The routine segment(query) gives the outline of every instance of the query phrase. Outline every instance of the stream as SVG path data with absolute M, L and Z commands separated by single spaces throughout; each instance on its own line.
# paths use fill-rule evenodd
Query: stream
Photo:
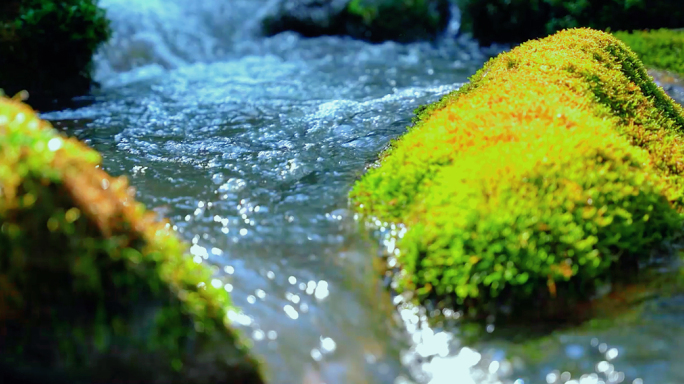
M 369 237 L 347 209 L 347 192 L 387 144 L 407 130 L 414 109 L 460 87 L 489 57 L 466 37 L 446 38 L 437 43 L 375 45 L 340 37 L 305 39 L 289 32 L 269 38 L 258 37 L 258 15 L 273 3 L 266 0 L 100 0 L 107 10 L 115 33 L 113 39 L 96 57 L 96 78 L 103 86 L 82 107 L 43 114 L 59 129 L 86 142 L 103 154 L 105 170 L 114 175 L 126 175 L 138 192 L 138 199 L 170 220 L 189 244 L 193 260 L 213 266 L 240 310 L 231 316 L 236 326 L 252 341 L 254 353 L 266 363 L 269 384 L 402 384 L 407 383 L 612 384 L 684 384 L 684 299 L 683 290 L 643 288 L 618 308 L 606 304 L 606 315 L 579 326 L 540 331 L 535 323 L 516 330 L 488 323 L 484 337 L 471 340 L 456 320 L 428 326 L 424 311 L 404 304 L 390 294 L 373 265 L 378 261 L 381 234 Z M 444 313 L 451 320 L 458 314 Z

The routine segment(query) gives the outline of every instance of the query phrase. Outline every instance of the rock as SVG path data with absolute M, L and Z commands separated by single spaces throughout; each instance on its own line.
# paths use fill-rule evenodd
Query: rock
M 51 99 L 58 98 L 69 98 L 87 94 L 92 84 L 91 71 L 93 53 L 109 38 L 110 30 L 104 11 L 97 6 L 97 0 L 5 0 L 0 7 L 0 88 L 10 95 L 26 89 L 35 101 L 39 98 Z
M 588 300 L 607 282 L 629 280 L 656 247 L 682 234 L 684 173 L 684 138 L 684 111 L 654 83 L 635 54 L 611 34 L 584 28 L 565 30 L 544 39 L 527 42 L 489 62 L 471 78 L 471 82 L 437 102 L 420 110 L 416 125 L 381 156 L 380 165 L 369 170 L 349 194 L 354 208 L 363 218 L 405 225 L 408 229 L 389 244 L 400 252 L 392 255 L 389 265 L 396 269 L 395 282 L 398 291 L 437 308 L 456 309 L 475 316 L 492 314 L 507 306 L 515 317 L 554 315 L 572 310 L 574 304 Z
M 684 78 L 679 74 L 661 70 L 649 69 L 648 74 L 653 78 L 655 83 L 662 87 L 666 93 L 678 103 L 684 106 Z
M 262 28 L 265 35 L 269 36 L 286 31 L 293 31 L 307 37 L 326 35 L 344 35 L 373 42 L 391 41 L 406 42 L 433 39 L 439 35 L 448 25 L 450 14 L 449 0 L 281 0 L 274 3 L 262 20 Z
M 214 277 L 210 268 L 193 260 L 168 223 L 156 221 L 156 215 L 134 200 L 134 191 L 123 177 L 113 178 L 99 168 L 100 155 L 75 139 L 63 137 L 20 101 L 0 97 L 0 381 L 45 383 L 49 382 L 82 383 L 122 382 L 131 383 L 262 383 L 259 366 L 229 322 L 228 315 L 234 309 L 220 279 Z
M 264 17 L 262 21 L 262 26 L 264 34 L 271 36 L 286 31 L 295 31 L 306 37 L 312 37 L 324 35 L 337 34 L 344 30 L 344 24 L 342 20 L 349 0 L 282 0 L 274 3 L 271 7 L 270 11 Z

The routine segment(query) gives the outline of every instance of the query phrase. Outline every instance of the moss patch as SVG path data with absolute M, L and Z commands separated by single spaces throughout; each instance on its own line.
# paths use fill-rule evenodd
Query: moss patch
M 398 242 L 398 291 L 411 291 L 421 300 L 438 300 L 439 306 L 488 311 L 493 303 L 545 303 L 588 298 L 598 285 L 648 257 L 650 250 L 680 233 L 684 166 L 684 116 L 680 107 L 652 82 L 636 55 L 612 35 L 588 29 L 571 29 L 520 46 L 489 61 L 466 86 L 421 111 L 414 127 L 381 156 L 380 166 L 369 171 L 351 190 L 351 202 L 358 212 L 388 222 L 403 223 L 409 229 Z
M 59 376 L 97 382 L 114 377 L 132 382 L 233 383 L 261 383 L 258 366 L 228 324 L 227 315 L 231 302 L 220 281 L 212 279 L 212 269 L 194 262 L 186 253 L 187 249 L 166 223 L 156 221 L 155 215 L 134 200 L 134 192 L 123 177 L 113 178 L 99 168 L 100 155 L 76 140 L 61 136 L 23 103 L 2 97 L 0 104 L 0 364 L 19 370 L 38 367 L 50 379 Z
M 92 83 L 91 74 L 92 56 L 99 46 L 108 39 L 110 34 L 109 25 L 104 12 L 97 4 L 97 0 L 9 0 L 0 7 L 0 89 L 4 89 L 6 93 L 13 94 L 22 90 L 27 90 L 35 96 L 56 97 L 71 97 L 86 94 Z
M 627 46 L 639 56 L 641 60 L 646 66 L 669 71 L 676 73 L 680 75 L 684 75 L 684 30 L 676 30 L 658 29 L 660 30 L 624 32 L 617 32 L 613 35 L 623 41 Z

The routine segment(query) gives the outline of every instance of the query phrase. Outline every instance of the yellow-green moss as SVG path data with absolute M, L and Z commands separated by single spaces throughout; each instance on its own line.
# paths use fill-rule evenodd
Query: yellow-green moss
M 660 30 L 624 32 L 617 32 L 613 35 L 623 41 L 631 50 L 635 52 L 646 66 L 674 72 L 680 75 L 684 75 L 684 30 L 676 30 L 658 29 Z
M 187 249 L 166 223 L 160 222 L 134 199 L 134 192 L 123 177 L 113 178 L 99 168 L 100 155 L 76 140 L 59 135 L 47 122 L 41 121 L 29 107 L 18 101 L 0 97 L 0 366 L 29 370 L 36 367 L 47 376 L 84 377 L 95 381 L 112 378 L 150 382 L 180 382 L 261 383 L 257 365 L 228 323 L 227 313 L 232 303 L 222 286 L 213 282 L 211 268 L 195 263 L 186 253 Z
M 647 258 L 651 249 L 680 234 L 684 163 L 682 130 L 684 126 L 683 110 L 652 82 L 634 53 L 611 35 L 589 29 L 570 29 L 541 40 L 530 41 L 491 60 L 472 77 L 468 85 L 419 112 L 416 125 L 381 156 L 380 166 L 369 171 L 354 187 L 349 197 L 357 211 L 384 221 L 404 223 L 409 229 L 398 243 L 398 290 L 415 292 L 419 299 L 437 299 L 441 305 L 478 310 L 496 303 L 544 302 L 562 292 L 564 300 L 589 297 L 599 283 Z

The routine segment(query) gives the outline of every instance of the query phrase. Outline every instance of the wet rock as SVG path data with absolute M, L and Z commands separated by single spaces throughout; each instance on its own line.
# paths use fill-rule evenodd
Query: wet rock
M 655 83 L 663 88 L 664 91 L 677 102 L 682 105 L 684 105 L 684 80 L 681 75 L 666 71 L 663 70 L 649 69 L 648 74 L 653 78 Z
M 344 27 L 341 22 L 349 0 L 284 0 L 272 3 L 271 8 L 262 21 L 263 32 L 267 35 L 274 35 L 281 32 L 288 31 L 294 31 L 308 37 L 332 34 L 336 34 L 344 29 Z
M 327 35 L 344 35 L 373 42 L 392 41 L 407 42 L 432 39 L 439 35 L 448 25 L 450 17 L 449 0 L 280 0 L 272 3 L 262 20 L 262 29 L 264 34 L 269 36 L 286 31 L 293 31 L 308 37 Z
M 258 362 L 253 359 L 229 321 L 233 308 L 222 281 L 214 277 L 211 269 L 189 254 L 168 223 L 158 221 L 156 214 L 134 200 L 135 192 L 123 178 L 114 178 L 99 168 L 100 155 L 76 140 L 63 137 L 21 102 L 2 97 L 0 101 L 0 382 L 67 383 L 96 383 L 111 382 L 146 383 L 262 383 Z

